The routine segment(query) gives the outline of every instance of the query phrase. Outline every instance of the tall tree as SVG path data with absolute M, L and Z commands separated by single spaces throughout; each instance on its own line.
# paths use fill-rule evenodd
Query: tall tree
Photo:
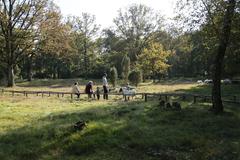
M 234 13 L 236 2 L 236 0 L 228 0 L 226 9 L 223 20 L 222 28 L 221 32 L 219 36 L 220 37 L 219 42 L 219 44 L 216 56 L 215 58 L 213 74 L 213 80 L 212 97 L 213 103 L 212 110 L 216 113 L 224 112 L 223 111 L 223 106 L 221 96 L 221 79 L 224 56 L 229 42 L 229 39 L 231 31 L 231 25 Z
M 15 82 L 14 81 L 14 69 L 21 60 L 24 54 L 29 53 L 29 50 L 32 50 L 35 35 L 34 32 L 36 29 L 39 21 L 40 21 L 46 5 L 47 0 L 0 0 L 0 27 L 2 31 L 0 37 L 4 37 L 3 43 L 4 43 L 2 63 L 6 64 L 8 70 L 7 74 L 8 82 L 8 86 L 13 86 Z
M 163 26 L 163 17 L 159 14 L 155 13 L 152 9 L 144 5 L 137 5 L 135 4 L 130 6 L 124 10 L 120 9 L 118 15 L 114 20 L 115 25 L 116 23 L 117 31 L 123 39 L 127 42 L 126 51 L 132 62 L 135 63 L 137 59 L 137 56 L 142 53 L 143 49 L 145 48 L 148 43 L 149 38 L 151 37 L 151 33 L 157 30 L 160 30 Z
M 83 69 L 85 77 L 87 76 L 90 70 L 90 60 L 91 52 L 93 53 L 93 51 L 90 51 L 93 49 L 94 44 L 93 42 L 97 35 L 97 33 L 99 29 L 99 25 L 96 24 L 96 20 L 94 15 L 90 15 L 89 13 L 82 13 L 82 16 L 80 17 L 71 17 L 73 22 L 73 28 L 75 29 L 76 35 L 76 43 L 79 53 L 83 55 Z
M 103 29 L 102 40 L 102 45 L 101 45 L 103 56 L 102 58 L 106 60 L 106 63 L 110 64 L 111 66 L 115 66 L 119 74 L 120 73 L 121 73 L 122 68 L 121 63 L 122 62 L 118 60 L 120 59 L 124 59 L 122 58 L 126 55 L 124 53 L 128 52 L 127 51 L 125 48 L 127 45 L 126 41 L 120 38 L 114 30 L 110 29 L 105 29 L 104 31 Z
M 67 25 L 60 21 L 62 21 L 62 17 L 58 8 L 54 5 L 52 5 L 50 10 L 47 12 L 45 16 L 46 20 L 40 24 L 39 31 L 40 29 L 40 34 L 38 38 L 38 45 L 36 46 L 37 52 L 41 55 L 37 55 L 40 57 L 43 56 L 42 59 L 45 56 L 52 60 L 44 63 L 43 66 L 47 66 L 50 70 L 53 78 L 59 78 L 60 76 L 60 70 L 63 66 L 62 61 L 63 61 L 69 57 L 73 51 L 71 44 L 73 40 L 71 33 L 71 28 Z
M 226 50 L 228 46 L 231 31 L 231 27 L 233 16 L 234 16 L 236 3 L 239 3 L 239 1 L 233 0 L 202 0 L 198 1 L 190 0 L 179 0 L 178 3 L 180 10 L 180 17 L 185 15 L 185 22 L 190 22 L 189 28 L 196 30 L 199 29 L 204 29 L 206 37 L 211 41 L 215 42 L 211 47 L 215 58 L 213 66 L 213 89 L 212 87 L 213 104 L 211 109 L 216 113 L 220 113 L 223 112 L 223 107 L 221 97 L 221 82 L 223 62 Z
M 140 67 L 143 71 L 145 77 L 151 75 L 155 81 L 157 73 L 158 74 L 165 74 L 169 66 L 167 63 L 167 58 L 169 57 L 170 53 L 170 51 L 166 51 L 164 50 L 162 45 L 158 43 L 151 43 L 151 45 L 147 48 L 144 49 L 143 54 L 140 55 L 139 59 Z

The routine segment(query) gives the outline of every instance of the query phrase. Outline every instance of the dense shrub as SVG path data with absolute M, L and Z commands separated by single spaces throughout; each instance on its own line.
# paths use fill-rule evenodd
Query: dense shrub
M 128 81 L 129 74 L 130 70 L 130 59 L 127 55 L 123 58 L 122 63 L 122 77 L 125 83 L 129 82 Z
M 117 83 L 118 75 L 116 67 L 112 67 L 110 70 L 110 82 L 113 86 L 114 87 L 115 87 Z
M 139 83 L 142 82 L 142 72 L 139 70 L 135 70 L 131 71 L 128 78 L 130 82 L 136 86 L 138 86 Z

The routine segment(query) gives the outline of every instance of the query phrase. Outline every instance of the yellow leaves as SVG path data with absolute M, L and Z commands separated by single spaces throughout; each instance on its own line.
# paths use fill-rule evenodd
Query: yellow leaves
M 143 53 L 139 56 L 139 58 L 140 66 L 145 73 L 147 72 L 150 73 L 164 73 L 167 69 L 169 66 L 167 63 L 167 59 L 169 56 L 171 52 L 169 51 L 165 51 L 162 45 L 158 43 L 154 42 L 156 43 L 151 43 L 149 47 L 144 49 Z
M 43 50 L 48 53 L 53 53 L 59 55 L 64 54 L 66 51 L 67 50 L 71 49 L 70 41 L 71 43 L 70 28 L 65 24 L 61 23 L 61 15 L 57 12 L 54 11 L 47 13 L 48 20 L 44 22 L 40 25 L 41 35 L 41 42 L 43 42 Z

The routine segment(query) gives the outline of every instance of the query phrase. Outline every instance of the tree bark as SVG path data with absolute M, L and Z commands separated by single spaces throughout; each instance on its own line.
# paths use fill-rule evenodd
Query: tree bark
M 8 66 L 8 75 L 7 76 L 8 82 L 7 86 L 9 87 L 13 87 L 15 85 L 14 74 L 14 67 L 12 66 Z
M 232 20 L 234 13 L 236 2 L 236 0 L 229 0 L 228 3 L 228 5 L 224 16 L 223 23 L 222 31 L 220 37 L 219 45 L 217 53 L 215 59 L 213 70 L 213 78 L 212 97 L 212 106 L 211 110 L 215 113 L 220 113 L 224 111 L 224 108 L 222 103 L 221 94 L 221 83 L 222 69 L 224 57 L 228 44 L 231 31 L 231 26 Z
M 31 55 L 28 60 L 28 80 L 29 82 L 32 81 L 32 55 Z
M 83 51 L 84 57 L 84 71 L 85 69 L 84 74 L 85 79 L 88 79 L 89 69 L 89 59 L 87 53 L 88 48 L 87 47 L 87 40 L 85 36 L 84 41 L 84 53 Z
M 54 72 L 53 75 L 53 79 L 57 79 L 57 67 L 54 67 L 53 72 Z

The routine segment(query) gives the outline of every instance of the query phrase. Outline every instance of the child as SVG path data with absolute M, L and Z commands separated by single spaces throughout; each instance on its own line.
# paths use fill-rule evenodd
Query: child
M 128 90 L 132 89 L 131 88 L 129 84 L 130 83 L 127 83 L 126 88 Z
M 100 98 L 100 87 L 97 87 L 96 93 L 98 101 Z

